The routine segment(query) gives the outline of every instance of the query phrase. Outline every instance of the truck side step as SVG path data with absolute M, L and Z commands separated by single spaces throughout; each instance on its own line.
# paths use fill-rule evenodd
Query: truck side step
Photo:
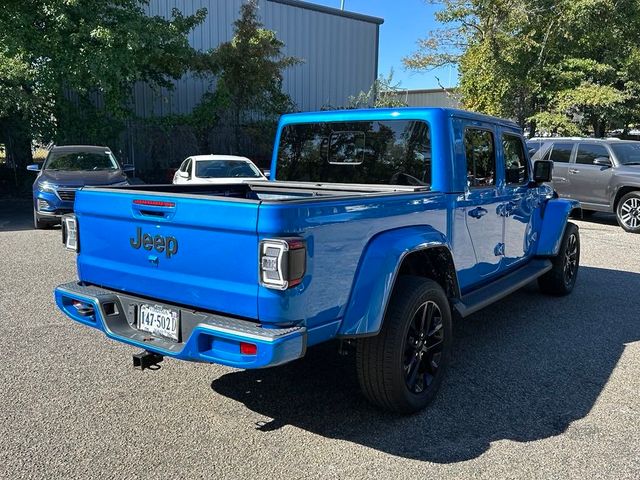
M 453 303 L 454 308 L 462 317 L 466 317 L 523 287 L 532 281 L 536 279 L 551 269 L 552 265 L 551 261 L 547 259 L 534 259 L 526 265 L 506 275 L 491 283 L 466 294 L 460 299 Z
M 135 369 L 143 370 L 147 369 L 156 370 L 160 368 L 159 363 L 163 361 L 163 356 L 159 354 L 145 350 L 133 355 L 133 365 Z

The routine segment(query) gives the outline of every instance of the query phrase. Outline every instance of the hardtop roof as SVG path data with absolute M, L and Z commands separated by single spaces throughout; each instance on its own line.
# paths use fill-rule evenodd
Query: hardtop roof
M 521 129 L 514 121 L 470 111 L 459 109 L 444 107 L 398 107 L 396 108 L 382 108 L 352 109 L 332 110 L 286 114 L 281 117 L 281 124 L 302 123 L 315 123 L 324 121 L 328 122 L 335 121 L 354 121 L 371 119 L 372 120 L 419 118 L 436 113 L 445 115 L 451 117 L 457 117 L 484 122 L 488 122 L 512 128 Z

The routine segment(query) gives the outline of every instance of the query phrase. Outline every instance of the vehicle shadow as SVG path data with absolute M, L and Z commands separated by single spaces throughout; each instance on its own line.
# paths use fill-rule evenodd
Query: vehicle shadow
M 256 428 L 266 432 L 290 425 L 330 438 L 345 440 L 402 457 L 441 463 L 459 462 L 477 457 L 487 450 L 492 442 L 506 439 L 527 442 L 562 434 L 575 421 L 587 415 L 607 382 L 627 343 L 640 340 L 640 324 L 637 320 L 637 306 L 628 300 L 628 292 L 640 290 L 640 274 L 595 268 L 581 267 L 576 288 L 571 296 L 559 298 L 541 295 L 535 283 L 456 325 L 455 355 L 442 387 L 434 402 L 423 412 L 406 417 L 385 413 L 369 405 L 359 393 L 353 357 L 338 357 L 334 344 L 311 348 L 304 359 L 284 366 L 265 370 L 237 371 L 215 379 L 211 386 L 215 392 L 243 403 L 251 410 L 273 420 L 256 424 Z
M 619 226 L 615 214 L 609 213 L 597 212 L 589 216 L 585 216 L 582 220 L 589 223 L 615 226 Z
M 16 199 L 5 199 L 0 202 L 0 232 L 34 230 L 32 212 L 32 204 L 30 200 Z

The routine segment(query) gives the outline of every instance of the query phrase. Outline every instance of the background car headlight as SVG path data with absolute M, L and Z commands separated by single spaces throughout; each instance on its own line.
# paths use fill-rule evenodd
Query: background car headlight
M 56 192 L 56 186 L 48 183 L 41 183 L 38 185 L 38 189 L 43 192 L 54 193 Z

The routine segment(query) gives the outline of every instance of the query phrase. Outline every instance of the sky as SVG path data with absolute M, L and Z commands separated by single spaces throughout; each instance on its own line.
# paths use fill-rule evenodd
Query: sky
M 419 72 L 407 71 L 402 64 L 402 58 L 409 55 L 417 49 L 417 40 L 425 36 L 431 30 L 438 28 L 439 24 L 435 21 L 433 13 L 439 8 L 429 4 L 423 0 L 345 0 L 345 10 L 383 18 L 384 22 L 380 27 L 379 56 L 379 74 L 386 76 L 393 68 L 395 81 L 400 83 L 401 88 L 410 89 L 439 88 L 437 76 L 443 86 L 448 87 L 457 85 L 457 75 L 455 68 L 446 68 L 431 72 Z M 340 0 L 306 0 L 318 4 L 332 7 L 340 8 Z

